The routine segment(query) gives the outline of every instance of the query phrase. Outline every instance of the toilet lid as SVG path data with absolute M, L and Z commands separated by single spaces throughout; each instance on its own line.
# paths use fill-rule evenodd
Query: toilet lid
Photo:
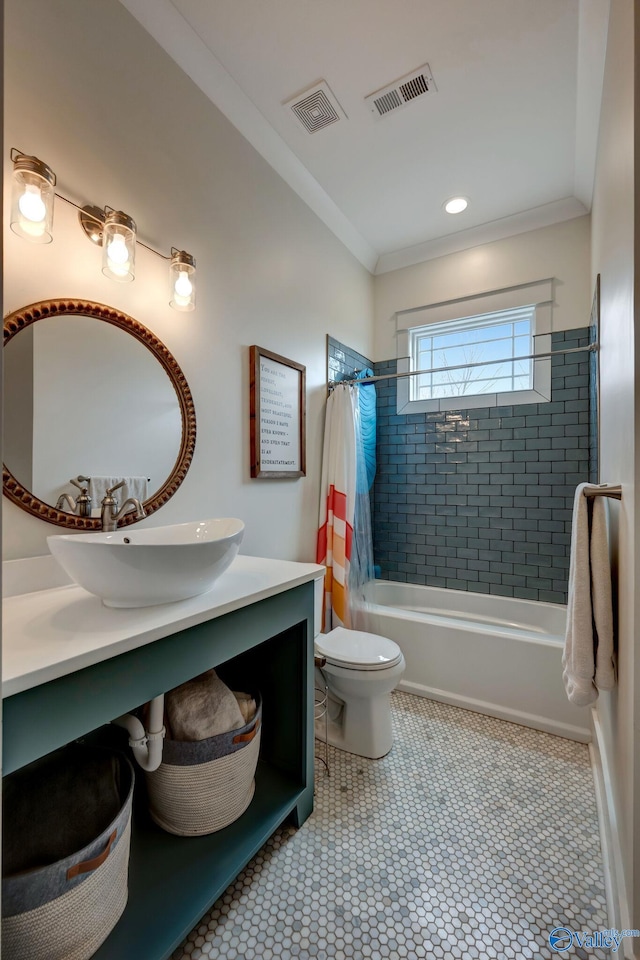
M 342 664 L 357 668 L 381 668 L 391 666 L 398 662 L 402 656 L 400 648 L 395 642 L 375 634 L 347 629 L 342 627 L 338 627 L 326 634 L 322 634 L 317 637 L 315 642 L 316 652 L 338 665 Z

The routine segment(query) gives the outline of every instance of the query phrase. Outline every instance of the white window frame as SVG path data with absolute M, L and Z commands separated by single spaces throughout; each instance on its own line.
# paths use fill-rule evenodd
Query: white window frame
M 396 316 L 398 357 L 397 372 L 402 373 L 411 371 L 412 342 L 416 339 L 417 332 L 433 324 L 492 314 L 504 310 L 533 305 L 532 331 L 534 344 L 533 353 L 548 353 L 551 348 L 553 278 L 496 291 L 492 291 L 470 298 L 464 298 L 398 312 Z M 424 400 L 411 400 L 410 377 L 400 377 L 397 381 L 397 414 L 423 413 L 546 402 L 551 399 L 551 359 L 534 360 L 533 389 L 492 393 L 473 394 Z

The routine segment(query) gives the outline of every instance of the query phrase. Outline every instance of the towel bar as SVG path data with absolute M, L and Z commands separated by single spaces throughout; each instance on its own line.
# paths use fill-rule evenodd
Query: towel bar
M 76 479 L 80 482 L 90 482 L 91 478 L 86 476 L 79 475 Z M 147 482 L 151 482 L 151 478 L 147 476 Z M 73 482 L 73 479 L 72 481 L 69 482 Z
M 586 488 L 583 492 L 586 497 L 606 496 L 613 499 L 620 500 L 622 499 L 622 489 L 621 485 L 603 485 L 599 487 Z

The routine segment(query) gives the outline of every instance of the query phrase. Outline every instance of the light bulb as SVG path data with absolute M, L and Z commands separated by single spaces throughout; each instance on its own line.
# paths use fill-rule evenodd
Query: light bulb
M 128 252 L 124 238 L 122 235 L 116 235 L 110 242 L 108 245 L 108 254 L 109 258 L 113 263 L 121 265 L 125 263 L 128 259 Z
M 170 306 L 176 310 L 185 312 L 194 310 L 196 297 L 196 263 L 194 258 L 186 252 L 172 248 L 172 255 L 170 267 Z
M 102 270 L 103 274 L 113 280 L 121 282 L 129 282 L 133 280 L 135 275 L 135 256 L 136 228 L 135 221 L 123 212 L 105 208 L 106 214 L 102 228 Z
M 109 262 L 109 267 L 113 273 L 123 276 L 127 275 L 129 268 L 129 254 L 124 237 L 118 234 L 109 243 L 107 247 L 107 254 Z
M 175 299 L 178 305 L 184 306 L 188 303 L 193 291 L 193 286 L 186 270 L 179 272 L 178 278 L 176 280 L 174 286 Z
M 20 212 L 24 218 L 35 224 L 41 225 L 46 216 L 46 206 L 42 199 L 41 191 L 38 186 L 26 183 L 24 193 L 20 196 L 18 204 Z
M 11 152 L 11 159 L 14 164 L 10 221 L 11 230 L 23 238 L 36 243 L 49 243 L 52 239 L 53 205 L 54 203 L 56 178 L 52 170 L 36 157 L 24 155 L 14 148 Z

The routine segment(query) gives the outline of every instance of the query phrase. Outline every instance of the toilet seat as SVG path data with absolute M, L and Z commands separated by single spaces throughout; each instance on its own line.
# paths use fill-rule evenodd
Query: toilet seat
M 326 634 L 320 634 L 315 641 L 316 652 L 325 658 L 329 664 L 346 669 L 365 671 L 385 670 L 395 666 L 402 660 L 402 652 L 395 642 L 375 634 L 347 629 L 343 627 L 338 627 Z

